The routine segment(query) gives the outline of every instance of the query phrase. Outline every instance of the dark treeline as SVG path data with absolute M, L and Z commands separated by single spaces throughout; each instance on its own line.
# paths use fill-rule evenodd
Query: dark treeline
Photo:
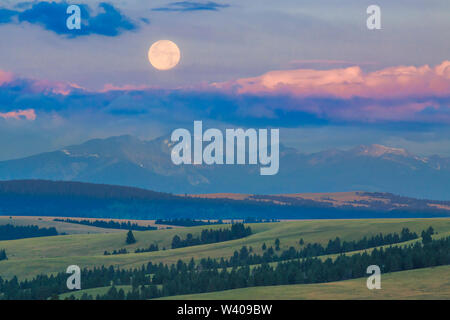
M 304 249 L 303 256 L 314 256 L 347 252 L 380 246 L 393 244 L 413 240 L 418 238 L 418 235 L 407 228 L 403 228 L 400 234 L 392 233 L 385 235 L 381 233 L 369 238 L 365 237 L 358 241 L 341 241 L 339 237 L 334 240 L 330 240 L 325 248 L 320 245 L 314 244 L 308 244 Z M 433 229 L 430 227 L 431 236 L 434 232 Z
M 123 254 L 127 254 L 129 253 L 127 249 L 123 248 L 118 250 L 113 250 L 112 252 L 106 251 L 104 251 L 104 255 L 114 255 Z
M 332 254 L 340 254 L 353 251 L 369 249 L 379 246 L 390 245 L 404 242 L 418 238 L 417 234 L 410 232 L 408 228 L 403 228 L 400 236 L 396 233 L 384 235 L 381 233 L 370 238 L 365 237 L 357 241 L 341 241 L 338 236 L 333 240 L 329 240 L 327 246 L 323 246 L 319 243 L 309 243 L 305 245 L 303 239 L 299 241 L 301 248 L 297 250 L 292 246 L 288 249 L 283 251 L 279 254 L 275 253 L 279 250 L 280 243 L 278 239 L 275 242 L 275 251 L 273 247 L 267 247 L 265 242 L 262 247 L 263 251 L 263 255 L 255 254 L 251 254 L 253 248 L 244 246 L 239 251 L 235 251 L 233 255 L 229 260 L 221 259 L 218 261 L 215 259 L 202 259 L 199 264 L 204 268 L 209 269 L 213 268 L 234 267 L 242 265 L 251 265 L 296 259 L 314 257 Z M 430 242 L 434 231 L 432 227 L 430 227 L 422 232 L 422 237 L 424 242 Z
M 246 223 L 264 223 L 275 222 L 279 222 L 279 220 L 277 219 L 263 219 L 251 217 L 247 217 L 249 218 L 245 218 L 243 222 Z
M 202 230 L 200 237 L 193 237 L 193 235 L 189 233 L 187 234 L 186 239 L 183 240 L 177 235 L 174 236 L 172 242 L 172 249 L 205 244 L 214 243 L 238 239 L 251 235 L 252 232 L 250 227 L 245 227 L 244 223 L 236 223 L 232 224 L 231 228 L 221 229 L 206 229 Z
M 135 250 L 135 253 L 139 253 L 150 252 L 158 251 L 159 249 L 158 244 L 152 244 L 147 248 L 139 248 Z
M 0 241 L 7 240 L 13 240 L 27 238 L 40 237 L 51 236 L 55 236 L 59 234 L 54 227 L 46 228 L 41 228 L 35 225 L 21 226 L 15 226 L 11 224 L 7 224 L 5 225 L 0 225 Z
M 142 253 L 149 252 L 158 251 L 159 249 L 157 244 L 151 244 L 149 247 L 145 248 L 138 248 L 133 252 L 138 253 Z M 123 254 L 127 254 L 130 252 L 125 248 L 121 248 L 123 249 L 114 250 L 111 252 L 105 250 L 104 253 L 104 255 L 114 255 Z
M 188 233 L 185 240 L 182 240 L 180 236 L 176 235 L 173 237 L 172 244 L 172 249 L 205 244 L 227 241 L 245 237 L 251 234 L 251 228 L 241 223 L 232 224 L 231 229 L 222 229 L 212 230 L 206 229 L 202 230 L 200 237 L 195 237 L 190 233 Z M 139 248 L 135 250 L 135 253 L 140 253 L 158 251 L 159 249 L 158 244 L 152 244 L 146 248 Z M 105 250 L 104 255 L 110 255 L 125 254 L 129 253 L 127 249 L 120 249 L 110 252 Z M 131 244 L 137 242 L 131 231 L 128 232 L 126 243 Z
M 141 226 L 136 223 L 130 223 L 130 221 L 124 222 L 118 222 L 111 220 L 108 221 L 98 220 L 93 221 L 87 220 L 65 219 L 56 218 L 54 221 L 79 224 L 90 226 L 103 228 L 118 229 L 129 230 L 142 231 L 157 230 L 157 227 L 149 226 Z
M 197 226 L 210 225 L 223 224 L 227 223 L 220 219 L 216 221 L 207 220 L 207 221 L 191 219 L 159 219 L 154 223 L 157 224 L 169 225 L 178 226 L 182 226 L 186 227 Z M 261 219 L 259 218 L 250 217 L 243 219 L 243 223 L 260 223 L 279 222 L 279 219 Z M 234 223 L 232 218 L 231 223 Z
M 4 260 L 8 260 L 7 256 L 6 251 L 5 249 L 0 249 L 0 261 Z
M 159 219 L 155 221 L 155 224 L 169 225 L 176 226 L 182 226 L 186 227 L 199 226 L 210 225 L 219 224 L 223 224 L 223 222 L 220 218 L 218 221 L 213 221 L 209 220 L 207 221 L 191 219 Z
M 335 259 L 328 258 L 324 261 L 316 257 L 281 262 L 274 266 L 264 263 L 251 269 L 248 264 L 230 269 L 222 268 L 203 269 L 192 260 L 188 263 L 179 261 L 175 264 L 169 265 L 148 263 L 140 268 L 125 270 L 101 267 L 92 270 L 84 269 L 82 273 L 82 285 L 84 289 L 114 285 L 105 295 L 94 297 L 98 299 L 149 299 L 157 297 L 217 291 L 256 286 L 317 283 L 331 282 L 363 277 L 367 275 L 366 270 L 369 265 L 378 265 L 384 273 L 450 264 L 450 237 L 442 239 L 418 242 L 404 246 L 392 246 L 385 249 L 374 248 L 370 254 L 366 252 L 354 254 L 350 256 L 340 255 Z M 66 286 L 67 274 L 61 272 L 55 276 L 40 275 L 31 280 L 20 281 L 15 277 L 10 280 L 5 280 L 0 277 L 0 299 L 59 299 L 59 294 L 69 292 Z M 119 285 L 132 285 L 132 290 L 126 294 L 121 290 L 115 289 Z M 95 298 L 86 294 L 81 298 L 86 299 Z
M 215 267 L 230 267 L 245 264 L 258 264 L 266 262 L 273 262 L 291 259 L 342 253 L 404 242 L 418 238 L 417 234 L 412 232 L 407 228 L 403 228 L 400 234 L 394 233 L 384 235 L 381 233 L 369 238 L 365 237 L 357 241 L 341 241 L 339 237 L 329 241 L 325 248 L 320 243 L 308 244 L 297 251 L 293 246 L 278 255 L 274 253 L 280 250 L 278 238 L 275 242 L 275 250 L 271 247 L 267 248 L 265 242 L 263 246 L 264 255 L 249 254 L 252 250 L 251 248 L 247 249 L 244 245 L 240 252 L 236 251 L 228 263 L 222 259 L 220 264 L 216 263 Z M 172 241 L 172 248 L 177 248 L 219 242 L 237 239 L 250 235 L 251 231 L 250 227 L 247 228 L 241 223 L 232 224 L 231 233 L 224 233 L 227 229 L 210 230 L 206 229 L 202 231 L 200 238 L 194 238 L 192 234 L 187 234 L 186 240 L 182 240 L 177 234 Z M 158 251 L 159 249 L 158 244 L 152 244 L 147 248 L 137 248 L 134 253 L 140 253 Z M 125 249 L 119 249 L 112 252 L 105 251 L 103 255 L 108 255 L 125 254 L 130 253 Z M 422 238 L 429 239 L 434 232 L 431 227 L 427 230 L 422 232 Z M 200 260 L 203 267 L 212 268 L 211 261 Z M 303 239 L 300 239 L 300 246 L 303 246 Z

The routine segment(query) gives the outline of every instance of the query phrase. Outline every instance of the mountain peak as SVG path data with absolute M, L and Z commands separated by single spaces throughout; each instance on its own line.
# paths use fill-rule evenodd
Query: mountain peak
M 362 145 L 352 150 L 357 154 L 362 155 L 376 157 L 380 157 L 385 155 L 388 154 L 393 155 L 406 156 L 404 157 L 411 155 L 405 149 L 389 147 L 377 144 L 373 144 L 368 146 Z

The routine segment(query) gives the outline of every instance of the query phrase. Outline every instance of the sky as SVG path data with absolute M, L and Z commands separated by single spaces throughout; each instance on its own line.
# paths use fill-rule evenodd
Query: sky
M 202 120 L 206 126 L 221 128 L 231 127 L 280 128 L 280 140 L 305 152 L 314 152 L 330 148 L 350 148 L 356 145 L 374 143 L 403 148 L 420 155 L 450 155 L 450 2 L 446 0 L 372 0 L 188 1 L 152 1 L 130 0 L 102 1 L 24 1 L 0 0 L 0 161 L 52 150 L 91 139 L 130 133 L 144 139 L 151 139 L 180 127 L 192 129 L 193 120 Z M 152 67 L 146 53 L 153 42 L 165 38 L 176 43 L 181 51 L 181 61 L 173 70 L 159 71 Z M 68 30 L 64 24 L 68 16 L 65 11 L 70 3 L 82 7 L 82 30 Z M 381 30 L 367 30 L 367 6 L 377 4 L 381 9 Z

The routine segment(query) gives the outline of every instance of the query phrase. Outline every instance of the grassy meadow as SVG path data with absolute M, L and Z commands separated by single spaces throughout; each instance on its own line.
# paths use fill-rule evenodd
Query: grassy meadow
M 6 249 L 9 260 L 0 262 L 0 275 L 5 278 L 10 278 L 15 275 L 20 278 L 29 278 L 41 273 L 55 273 L 65 271 L 68 265 L 76 264 L 83 268 L 103 265 L 107 266 L 138 267 L 149 262 L 175 263 L 180 259 L 188 262 L 193 256 L 195 260 L 208 257 L 216 258 L 233 256 L 234 250 L 238 250 L 244 245 L 253 247 L 254 252 L 262 253 L 261 247 L 264 242 L 268 246 L 273 246 L 276 238 L 280 238 L 282 251 L 290 246 L 298 247 L 299 238 L 304 238 L 305 243 L 312 242 L 326 243 L 337 236 L 344 240 L 357 240 L 363 237 L 383 233 L 400 232 L 402 228 L 406 227 L 415 232 L 419 232 L 431 226 L 440 234 L 450 232 L 450 219 L 370 219 L 366 220 L 309 220 L 251 224 L 253 234 L 246 238 L 225 242 L 175 249 L 170 249 L 172 239 L 175 234 L 184 238 L 189 232 L 197 236 L 204 228 L 226 228 L 230 225 L 218 225 L 148 231 L 134 232 L 138 243 L 131 245 L 125 245 L 126 231 L 107 233 L 74 234 L 58 236 L 15 240 L 9 241 L 0 241 L 0 248 Z M 136 248 L 143 248 L 155 243 L 159 245 L 161 251 L 144 253 L 104 256 L 104 250 L 111 251 L 124 248 L 133 253 Z
M 105 229 L 62 222 L 54 222 L 52 218 L 26 217 L 0 217 L 0 224 L 13 223 L 17 225 L 35 224 L 44 227 L 56 226 L 61 233 L 65 229 L 69 234 L 65 235 L 5 241 L 0 241 L 0 249 L 6 249 L 8 260 L 0 261 L 0 276 L 7 279 L 16 276 L 20 279 L 29 279 L 39 274 L 52 274 L 65 271 L 67 266 L 76 264 L 82 268 L 94 268 L 102 265 L 129 268 L 140 267 L 147 262 L 173 264 L 180 259 L 187 262 L 193 257 L 197 262 L 202 258 L 228 258 L 243 246 L 252 247 L 254 253 L 262 253 L 261 245 L 274 246 L 275 239 L 280 239 L 280 247 L 282 251 L 292 246 L 299 248 L 299 239 L 303 238 L 305 244 L 317 242 L 326 245 L 328 240 L 339 237 L 343 240 L 358 240 L 365 236 L 369 237 L 376 234 L 400 233 L 403 227 L 419 234 L 431 225 L 437 233 L 434 238 L 450 235 L 450 219 L 371 219 L 349 220 L 308 220 L 250 224 L 253 234 L 245 238 L 223 242 L 175 249 L 171 249 L 172 238 L 177 235 L 184 239 L 188 233 L 198 236 L 203 229 L 229 228 L 231 225 L 215 225 L 144 231 L 133 231 L 138 243 L 126 245 L 126 230 Z M 450 298 L 450 266 L 412 270 L 383 275 L 382 286 L 384 290 L 372 291 L 366 290 L 365 279 L 356 279 L 331 283 L 249 288 L 202 294 L 176 297 L 182 299 L 376 299 L 389 299 L 393 298 L 406 299 Z M 102 287 L 73 292 L 78 299 L 85 292 L 94 296 L 105 294 L 110 287 Z M 152 244 L 158 244 L 160 251 L 134 254 L 134 249 L 147 247 Z M 130 253 L 104 256 L 104 250 L 110 251 L 126 248 Z M 123 286 L 125 292 L 130 291 L 130 286 Z M 328 255 L 321 258 L 335 257 L 337 255 Z M 399 244 L 404 245 L 421 239 Z M 355 251 L 346 254 L 350 255 L 359 252 Z M 66 293 L 61 298 L 71 295 Z

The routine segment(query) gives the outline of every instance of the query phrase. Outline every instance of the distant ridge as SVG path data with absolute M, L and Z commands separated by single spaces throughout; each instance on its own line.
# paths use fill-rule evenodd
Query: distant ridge
M 12 181 L 0 181 L 0 215 L 54 216 L 63 217 L 116 218 L 129 219 L 190 218 L 196 219 L 257 218 L 300 219 L 382 218 L 443 217 L 450 217 L 450 202 L 442 201 L 422 200 L 398 196 L 387 193 L 350 192 L 331 194 L 238 195 L 234 194 L 178 196 L 131 187 L 74 182 L 35 180 L 16 180 Z
M 41 196 L 61 196 L 84 197 L 104 199 L 144 199 L 148 200 L 153 199 L 174 199 L 175 196 L 167 193 L 157 192 L 140 188 L 114 185 L 100 184 L 95 184 L 82 182 L 70 181 L 31 180 L 13 180 L 9 181 L 0 181 L 0 194 L 19 194 L 28 195 L 33 194 Z
M 417 199 L 395 195 L 390 193 L 378 193 L 358 191 L 352 192 L 320 193 L 306 193 L 288 194 L 266 195 L 238 194 L 229 193 L 209 194 L 201 194 L 187 195 L 188 197 L 208 199 L 252 200 L 268 202 L 283 205 L 305 205 L 313 203 L 338 208 L 355 208 L 386 211 L 397 210 L 420 210 L 437 209 L 450 212 L 450 201 L 441 201 L 421 199 Z

